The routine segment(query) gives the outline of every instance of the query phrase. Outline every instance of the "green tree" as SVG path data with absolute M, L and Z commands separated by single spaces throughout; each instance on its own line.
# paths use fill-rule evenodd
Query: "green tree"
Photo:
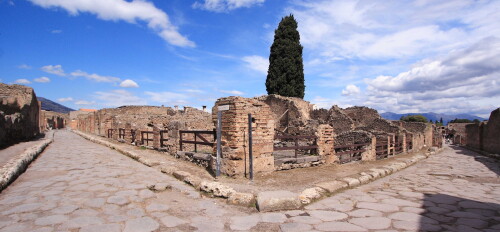
M 455 119 L 450 121 L 450 123 L 471 123 L 474 122 L 468 119 L 456 119 L 458 118 Z
M 399 119 L 402 121 L 411 122 L 424 122 L 424 123 L 428 122 L 427 118 L 425 116 L 421 115 L 406 115 L 408 116 L 403 116 Z
M 274 40 L 270 50 L 268 74 L 266 81 L 266 89 L 268 94 L 277 94 L 283 96 L 304 98 L 305 84 L 303 66 L 302 52 L 303 48 L 300 43 L 300 36 L 297 30 L 297 23 L 292 14 L 283 18 L 275 31 Z
M 440 121 L 441 125 L 443 124 L 443 120 L 441 116 L 439 123 Z
M 480 120 L 478 119 L 474 119 L 473 122 L 477 124 L 481 123 L 480 122 Z

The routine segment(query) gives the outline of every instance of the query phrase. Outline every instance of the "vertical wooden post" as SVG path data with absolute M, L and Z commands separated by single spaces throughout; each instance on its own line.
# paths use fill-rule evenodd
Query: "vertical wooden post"
M 253 162 L 252 145 L 252 118 L 251 114 L 248 114 L 248 134 L 249 140 L 248 138 L 249 144 L 249 164 L 250 180 L 253 180 Z
M 221 138 L 222 120 L 222 111 L 218 111 L 217 114 L 217 147 L 216 172 L 216 177 L 220 176 L 220 172 L 221 154 Z

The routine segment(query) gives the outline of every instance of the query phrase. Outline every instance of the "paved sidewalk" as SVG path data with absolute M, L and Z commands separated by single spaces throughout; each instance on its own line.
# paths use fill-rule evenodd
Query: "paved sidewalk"
M 205 198 L 192 188 L 152 168 L 143 165 L 111 149 L 90 142 L 68 131 L 58 131 L 55 136 L 55 140 L 31 165 L 26 172 L 0 194 L 0 231 L 220 231 L 244 230 L 259 231 L 375 231 L 379 230 L 410 231 L 426 230 L 431 231 L 500 231 L 500 164 L 493 159 L 478 156 L 474 153 L 456 148 L 447 148 L 442 152 L 397 173 L 360 187 L 352 189 L 312 204 L 301 210 L 270 213 L 257 213 L 255 209 L 226 205 L 219 199 Z M 159 192 L 150 191 L 146 186 L 159 183 L 167 184 L 172 188 Z

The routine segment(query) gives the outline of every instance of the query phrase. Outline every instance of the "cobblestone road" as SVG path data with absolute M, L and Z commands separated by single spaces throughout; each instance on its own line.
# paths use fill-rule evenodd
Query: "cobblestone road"
M 478 156 L 474 153 L 456 148 L 447 148 L 442 152 L 398 173 L 371 183 L 314 203 L 301 210 L 271 213 L 257 213 L 253 209 L 224 205 L 221 200 L 204 198 L 191 188 L 170 177 L 105 147 L 91 143 L 70 132 L 62 131 L 55 134 L 55 140 L 21 177 L 0 194 L 0 231 L 195 231 L 212 231 L 249 230 L 256 231 L 402 231 L 500 231 L 500 164 L 490 159 Z M 171 185 L 173 189 L 162 192 L 151 192 L 146 185 L 164 183 Z

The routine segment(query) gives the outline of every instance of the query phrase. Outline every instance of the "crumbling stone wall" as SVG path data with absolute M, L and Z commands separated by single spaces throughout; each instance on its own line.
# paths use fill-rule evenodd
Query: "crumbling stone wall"
M 381 117 L 375 109 L 372 109 L 367 107 L 353 106 L 355 107 L 350 107 L 343 110 L 347 116 L 353 120 L 355 128 L 356 127 L 366 127 L 372 124 L 377 120 L 375 119 L 381 119 Z
M 302 134 L 301 129 L 305 127 L 310 119 L 310 115 L 313 108 L 313 105 L 308 102 L 302 99 L 293 97 L 285 97 L 272 94 L 274 95 L 267 95 L 255 98 L 258 100 L 265 102 L 269 106 L 272 113 L 275 124 L 275 129 L 276 129 L 287 134 L 294 135 Z
M 15 143 L 33 138 L 40 133 L 40 111 L 41 109 L 35 93 L 32 88 L 20 85 L 9 85 L 0 83 L 0 148 L 8 146 Z
M 491 112 L 488 122 L 483 122 L 478 125 L 476 124 L 471 124 L 466 126 L 467 138 L 467 145 L 476 148 L 492 153 L 496 154 L 500 154 L 500 107 Z
M 328 124 L 333 127 L 335 134 L 339 134 L 353 130 L 355 127 L 354 121 L 340 108 L 338 106 L 334 105 L 327 111 L 324 109 L 313 110 L 311 117 L 316 120 L 321 124 Z
M 161 149 L 174 154 L 179 150 L 179 130 L 213 130 L 214 128 L 210 113 L 205 112 L 191 107 L 186 107 L 181 110 L 168 107 L 146 106 L 124 106 L 116 108 L 107 108 L 86 114 L 78 114 L 79 130 L 100 135 L 101 136 L 107 137 L 109 128 L 112 130 L 112 138 L 118 140 L 119 129 L 125 129 L 125 138 L 121 141 L 141 145 L 141 131 L 149 131 L 153 132 L 153 141 L 148 145 L 157 149 Z M 166 134 L 169 139 L 164 143 L 166 147 L 160 147 L 160 131 L 167 130 Z M 186 150 L 192 149 L 192 145 L 185 145 Z M 131 135 L 135 134 L 135 138 Z
M 448 132 L 454 135 L 454 143 L 457 144 L 462 145 L 466 145 L 467 143 L 466 138 L 467 140 L 466 127 L 468 125 L 474 124 L 472 123 L 450 123 L 447 125 L 448 131 Z
M 42 118 L 41 116 L 42 120 L 40 123 L 42 126 L 43 130 L 52 129 L 61 129 L 66 127 L 66 124 L 69 120 L 69 115 L 67 114 L 57 112 L 49 111 L 42 110 L 41 112 Z
M 252 114 L 253 159 L 254 173 L 263 172 L 269 172 L 274 171 L 274 157 L 272 156 L 275 124 L 270 106 L 264 102 L 257 99 L 251 99 L 240 97 L 227 97 L 218 99 L 212 110 L 212 118 L 215 125 L 217 121 L 217 114 L 219 106 L 229 105 L 229 110 L 222 112 L 222 129 L 221 133 L 222 147 L 222 157 L 221 172 L 229 176 L 242 175 L 246 173 L 248 169 L 248 113 Z
M 467 141 L 466 145 L 473 148 L 479 149 L 483 150 L 482 143 L 482 131 L 486 123 L 482 122 L 479 124 L 472 124 L 466 125 L 466 131 Z

